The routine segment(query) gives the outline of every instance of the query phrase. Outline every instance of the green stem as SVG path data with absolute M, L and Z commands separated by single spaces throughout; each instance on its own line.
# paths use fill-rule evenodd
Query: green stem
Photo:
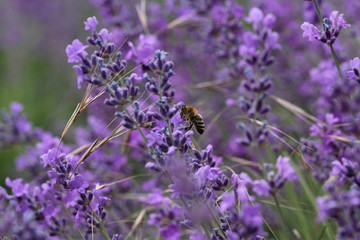
M 253 139 L 254 143 L 253 144 L 253 148 L 260 164 L 261 169 L 265 177 L 267 174 L 265 170 L 264 163 L 262 159 L 258 148 L 259 148 L 258 143 L 257 144 L 256 139 Z M 252 122 L 252 128 L 253 138 L 255 138 L 256 134 L 256 125 L 255 120 L 256 122 L 255 116 Z
M 205 201 L 205 205 L 208 210 L 210 213 L 214 221 L 219 229 L 222 233 L 225 238 L 227 239 L 228 237 L 224 231 L 222 229 L 220 224 L 217 220 L 213 213 Z
M 282 221 L 285 226 L 285 227 L 287 230 L 289 239 L 293 239 L 292 236 L 291 230 L 289 226 L 285 220 L 285 218 L 283 214 L 279 203 L 277 198 L 275 194 L 273 194 L 273 197 L 276 204 L 276 206 L 278 210 Z
M 312 2 L 313 2 L 316 9 L 317 14 L 319 19 L 322 25 L 323 23 L 323 19 L 321 14 L 320 9 L 316 0 L 312 0 Z
M 166 119 L 167 126 L 170 137 L 170 138 L 173 144 L 173 139 L 172 130 L 169 119 Z
M 202 224 L 202 226 L 208 239 L 211 239 L 211 237 L 209 232 L 206 226 L 204 225 L 206 224 Z
M 334 60 L 338 73 L 341 79 L 344 80 L 342 72 L 340 66 L 338 59 L 335 52 L 332 44 L 330 45 L 329 46 L 331 50 L 332 56 Z
M 126 107 L 122 106 L 122 107 L 126 113 L 133 122 L 136 128 L 139 132 L 143 139 L 146 144 L 148 144 L 148 141 L 145 136 L 143 132 L 140 127 L 135 120 L 134 120 L 129 112 Z M 153 151 L 153 150 L 151 147 L 150 149 Z
M 90 204 L 88 205 L 96 219 L 99 222 L 100 226 L 100 231 L 102 234 L 107 240 L 111 240 L 111 239 L 106 230 L 101 220 L 96 214 Z
M 110 86 L 108 83 L 106 83 L 104 84 L 109 92 L 114 96 L 115 96 L 115 92 L 114 91 Z
M 63 231 L 64 232 L 62 232 L 65 237 L 69 240 L 72 240 L 71 236 L 67 234 L 67 233 Z
M 111 217 L 115 218 L 114 219 L 121 228 L 123 228 L 126 232 L 130 232 L 130 230 L 126 225 L 126 224 L 121 221 L 116 215 L 116 213 L 115 215 L 112 211 L 108 212 L 110 213 Z

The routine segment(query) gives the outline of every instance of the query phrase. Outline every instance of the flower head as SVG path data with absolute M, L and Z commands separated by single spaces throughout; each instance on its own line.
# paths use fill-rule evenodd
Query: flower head
M 305 22 L 301 25 L 301 29 L 305 32 L 303 32 L 303 37 L 309 37 L 310 42 L 311 41 L 315 40 L 319 40 L 321 38 L 320 31 L 317 27 L 312 24 L 308 23 L 309 22 Z
M 338 11 L 333 11 L 330 16 L 330 20 L 333 26 L 332 26 L 336 31 L 340 32 L 341 28 L 347 29 L 347 28 L 351 26 L 351 25 L 346 23 L 345 19 L 343 17 L 344 14 L 340 14 L 340 16 Z
M 290 164 L 290 159 L 287 157 L 285 157 L 279 156 L 277 160 L 276 167 L 277 165 L 278 171 L 278 175 L 283 177 L 284 180 L 294 181 L 297 180 L 297 176 L 295 171 L 291 165 Z
M 66 53 L 68 57 L 68 63 L 80 62 L 81 61 L 83 57 L 87 56 L 88 53 L 84 50 L 89 47 L 87 46 L 89 45 L 83 45 L 78 39 L 74 39 L 76 40 L 73 40 L 72 44 L 67 46 L 66 51 Z
M 91 17 L 87 18 L 88 19 L 84 22 L 85 26 L 85 30 L 92 30 L 90 31 L 94 32 L 96 31 L 96 27 L 98 24 L 98 22 L 95 16 Z
M 343 13 L 339 15 L 339 11 L 333 11 L 330 16 L 330 19 L 326 18 L 323 19 L 323 29 L 322 33 L 317 27 L 310 23 L 306 22 L 305 22 L 301 25 L 301 29 L 305 32 L 303 32 L 303 37 L 309 37 L 309 41 L 318 40 L 325 43 L 329 45 L 333 44 L 340 33 L 340 32 L 343 27 L 345 29 L 351 26 L 350 24 L 347 24 L 343 17 Z
M 360 79 L 360 58 L 358 57 L 355 58 L 349 61 L 349 63 L 351 70 L 347 71 L 347 78 L 350 79 L 356 79 L 359 83 Z

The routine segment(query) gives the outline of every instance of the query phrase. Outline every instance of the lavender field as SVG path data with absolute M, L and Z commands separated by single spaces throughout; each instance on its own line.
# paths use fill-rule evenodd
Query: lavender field
M 3 0 L 0 4 L 0 130 L 0 240 L 98 240 L 163 240 L 203 240 L 287 239 L 294 240 L 349 239 L 360 240 L 360 0 L 314 0 L 133 0 L 51 0 Z

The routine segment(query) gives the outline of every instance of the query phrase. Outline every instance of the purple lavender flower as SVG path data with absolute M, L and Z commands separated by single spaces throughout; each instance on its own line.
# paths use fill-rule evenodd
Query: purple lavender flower
M 339 239 L 356 238 L 360 236 L 360 230 L 358 226 L 359 217 L 358 216 L 360 204 L 360 199 L 359 190 L 357 186 L 353 188 L 348 191 L 343 191 L 339 192 L 335 191 L 333 187 L 327 186 L 331 191 L 329 196 L 321 197 L 317 199 L 317 205 L 319 212 L 318 220 L 321 221 L 331 218 L 339 225 L 339 229 L 337 233 Z
M 301 29 L 304 31 L 303 36 L 304 37 L 309 37 L 309 41 L 317 40 L 325 43 L 329 45 L 332 45 L 335 41 L 338 36 L 339 35 L 342 28 L 346 29 L 352 25 L 348 24 L 347 24 L 343 17 L 343 13 L 339 15 L 339 11 L 333 11 L 330 16 L 330 19 L 326 18 L 323 19 L 323 32 L 320 32 L 320 31 L 317 27 L 312 24 L 305 22 L 301 25 Z
M 353 58 L 355 59 L 350 60 L 350 66 L 351 70 L 347 71 L 347 78 L 350 79 L 354 79 L 358 81 L 356 82 L 360 82 L 360 59 L 359 57 Z
M 307 22 L 305 22 L 301 25 L 301 29 L 304 31 L 303 36 L 304 37 L 308 37 L 310 41 L 316 40 L 320 40 L 321 39 L 320 30 L 315 26 L 314 25 Z
M 23 112 L 23 107 L 20 103 L 16 102 L 12 102 L 10 105 L 10 112 L 4 110 L 1 112 L 0 127 L 0 148 L 11 146 L 17 144 L 31 143 L 37 140 L 41 137 L 42 133 L 41 129 L 33 129 L 32 124 L 28 120 L 26 116 Z
M 154 35 L 140 35 L 136 47 L 133 42 L 128 42 L 130 49 L 126 56 L 126 59 L 130 59 L 133 58 L 137 64 L 143 64 L 146 66 L 148 66 L 150 60 L 152 60 L 154 51 L 161 48 L 160 47 L 160 42 L 156 36 Z
M 76 40 L 73 40 L 72 44 L 67 46 L 66 51 L 66 53 L 68 57 L 68 61 L 69 63 L 73 63 L 76 62 L 76 63 L 80 62 L 83 57 L 87 56 L 88 53 L 84 50 L 89 47 L 87 46 L 89 45 L 83 45 L 78 39 L 74 39 Z
M 87 21 L 84 22 L 85 26 L 85 30 L 91 30 L 93 33 L 96 32 L 96 27 L 98 24 L 98 22 L 95 16 L 91 17 L 90 16 L 87 20 Z

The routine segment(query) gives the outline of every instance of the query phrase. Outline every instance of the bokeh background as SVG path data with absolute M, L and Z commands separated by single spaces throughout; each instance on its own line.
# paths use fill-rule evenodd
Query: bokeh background
M 67 57 L 65 51 L 66 46 L 75 38 L 85 38 L 83 24 L 87 17 L 95 15 L 97 11 L 87 0 L 78 1 L 70 0 L 36 0 L 32 1 L 24 0 L 0 0 L 0 7 L 0 59 L 0 110 L 8 108 L 11 102 L 18 101 L 24 105 L 24 111 L 34 126 L 40 127 L 57 135 L 61 133 L 76 104 L 81 97 L 81 92 L 76 89 L 76 76 L 71 64 L 67 64 Z M 21 146 L 0 149 L 0 185 L 4 185 L 5 176 L 13 177 L 14 165 L 14 158 L 23 150 Z

